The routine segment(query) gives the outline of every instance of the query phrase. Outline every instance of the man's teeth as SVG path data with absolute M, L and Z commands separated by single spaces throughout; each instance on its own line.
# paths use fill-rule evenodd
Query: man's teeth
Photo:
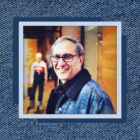
M 58 70 L 61 70 L 64 71 L 69 69 L 64 69 L 58 68 Z

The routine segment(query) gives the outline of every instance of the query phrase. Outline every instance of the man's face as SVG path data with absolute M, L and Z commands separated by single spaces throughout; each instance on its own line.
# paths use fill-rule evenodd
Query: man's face
M 69 80 L 73 78 L 81 69 L 81 68 L 83 61 L 84 57 L 82 56 L 75 56 L 71 62 L 64 62 L 62 58 L 60 58 L 59 62 L 53 62 L 53 66 L 56 73 L 58 77 L 61 81 L 63 83 L 64 83 Z M 55 45 L 53 51 L 53 56 L 57 56 L 56 55 L 61 57 L 66 54 L 77 55 L 76 50 L 75 44 L 70 41 L 67 40 L 63 40 L 65 41 L 62 41 Z

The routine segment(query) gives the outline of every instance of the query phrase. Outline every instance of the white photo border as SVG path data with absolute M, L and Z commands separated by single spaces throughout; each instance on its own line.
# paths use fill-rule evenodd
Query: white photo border
M 121 53 L 122 47 L 122 43 L 121 26 L 121 22 L 99 22 L 89 21 L 91 22 L 85 21 L 84 22 L 78 21 L 79 22 L 71 21 L 65 21 L 67 22 L 61 21 L 23 21 L 19 21 L 19 25 L 18 29 L 19 33 L 18 35 L 19 41 L 18 47 L 19 45 L 19 118 L 36 119 L 77 119 L 122 119 L 122 51 Z M 23 111 L 23 27 L 26 26 L 117 26 L 117 114 L 59 114 L 61 115 L 53 114 L 24 114 Z

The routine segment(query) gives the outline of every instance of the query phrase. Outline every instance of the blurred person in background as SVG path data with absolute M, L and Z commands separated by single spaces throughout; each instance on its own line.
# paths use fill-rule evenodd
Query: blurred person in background
M 30 84 L 32 84 L 32 92 L 30 96 L 29 107 L 27 109 L 27 114 L 30 110 L 30 109 L 34 108 L 35 100 L 35 94 L 37 86 L 39 86 L 39 93 L 38 97 L 37 108 L 36 113 L 39 113 L 40 106 L 42 103 L 43 93 L 43 89 L 45 82 L 46 84 L 47 78 L 47 67 L 46 63 L 42 60 L 42 55 L 41 53 L 37 53 L 36 55 L 36 59 L 37 61 L 32 64 L 30 76 Z
M 50 54 L 51 56 L 50 52 L 51 51 L 49 51 L 46 56 L 47 65 L 48 73 L 48 79 L 47 77 L 48 80 L 52 79 L 52 68 L 53 70 L 52 62 L 50 58 Z

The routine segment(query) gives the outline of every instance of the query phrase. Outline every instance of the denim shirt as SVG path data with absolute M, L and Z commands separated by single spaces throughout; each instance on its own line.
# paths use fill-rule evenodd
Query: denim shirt
M 76 100 L 71 100 L 70 98 L 60 107 L 55 110 L 55 114 L 113 114 L 115 113 L 114 110 L 112 103 L 109 97 L 98 83 L 91 79 L 91 80 L 86 83 L 81 90 Z

